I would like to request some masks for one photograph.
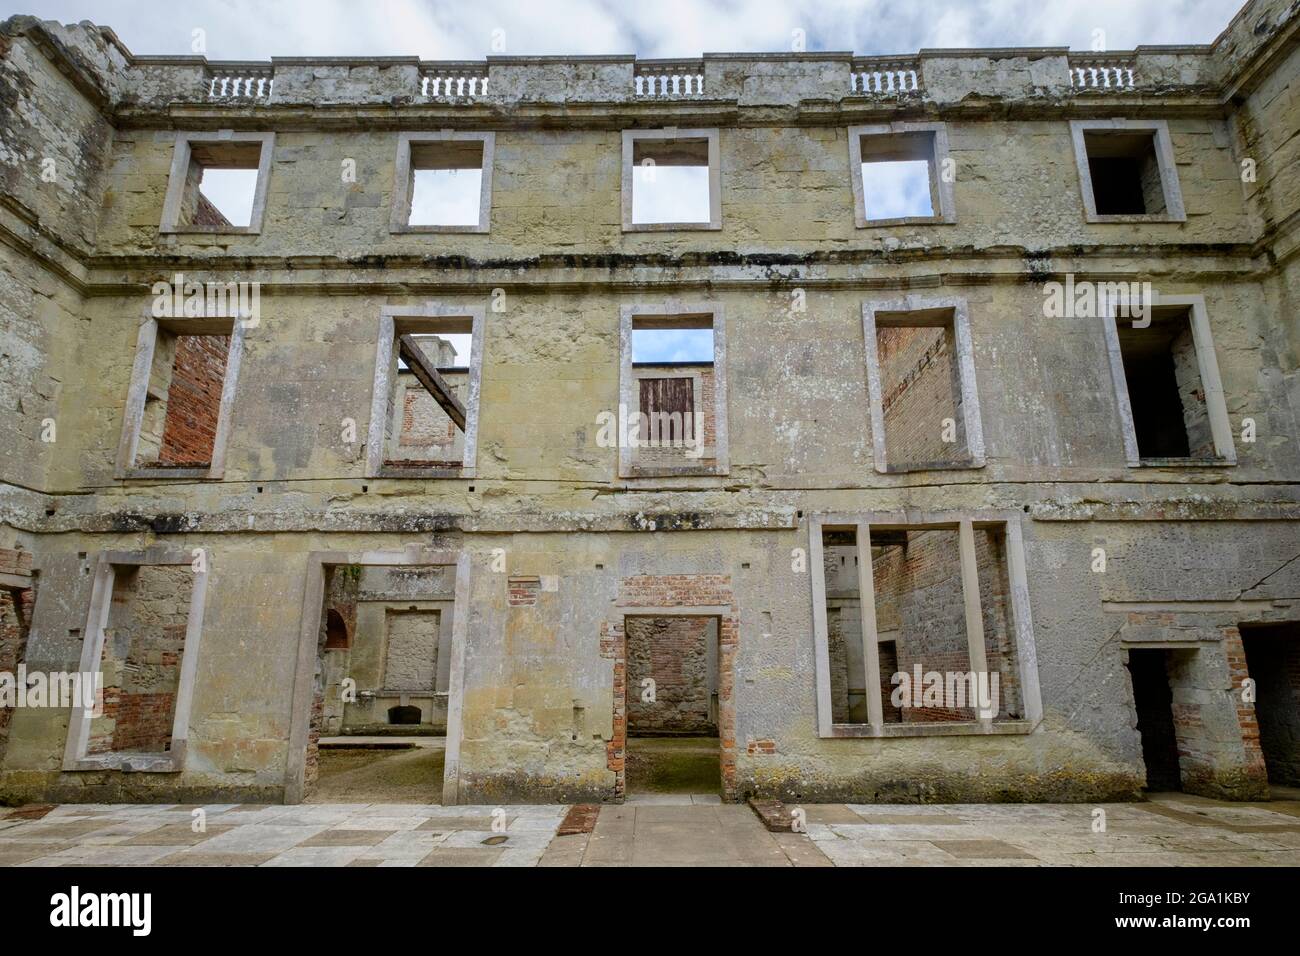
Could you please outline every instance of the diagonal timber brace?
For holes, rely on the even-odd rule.
[[[398,337],[399,355],[420,383],[429,393],[462,432],[466,431],[466,413],[463,405],[454,393],[451,387],[429,362],[412,335],[404,334]]]

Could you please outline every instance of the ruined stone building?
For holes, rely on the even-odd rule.
[[[883,58],[837,53],[707,54],[696,60],[499,56],[457,63],[390,57],[211,62],[199,56],[134,56],[106,27],[8,19],[0,40],[0,675],[102,674],[102,705],[0,708],[0,800],[311,800],[325,738],[385,734],[446,736],[439,791],[445,803],[614,801],[637,789],[627,770],[643,737],[713,740],[712,785],[720,795],[868,801],[1129,799],[1148,786],[1251,799],[1300,776],[1300,3],[1252,0],[1213,44],[1085,54],[1060,48],[936,50]]]

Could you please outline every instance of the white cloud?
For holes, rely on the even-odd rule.
[[[633,362],[711,362],[713,358],[713,329],[633,329]]]
[[[899,160],[862,163],[863,195],[867,219],[875,220],[914,217],[928,217],[934,215],[930,192],[929,162],[923,160]]]
[[[144,54],[189,54],[193,29],[205,30],[206,54],[213,59],[265,59],[275,56],[406,55],[432,59],[478,59],[492,53],[493,30],[502,30],[508,55],[634,53],[644,57],[692,57],[704,52],[789,51],[794,28],[805,30],[808,50],[849,50],[863,54],[912,52],[923,47],[1066,45],[1083,50],[1093,47],[1095,31],[1103,31],[1106,49],[1125,49],[1141,43],[1210,43],[1241,6],[1240,0],[1167,0],[1158,4],[1119,0],[797,0],[658,0],[652,4],[573,0],[523,4],[513,0],[476,0],[475,4],[415,0],[283,0],[273,3],[248,0],[199,0],[181,5],[150,0],[38,0],[29,9],[42,18],[71,22],[88,19],[111,27],[134,52]]]
[[[412,206],[409,221],[410,225],[475,225],[479,224],[482,169],[415,169],[413,175]]]
[[[668,166],[646,167],[638,165],[633,168],[633,198],[632,221],[639,224],[710,222],[710,200],[708,166]]]

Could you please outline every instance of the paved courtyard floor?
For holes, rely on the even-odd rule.
[[[1160,795],[1144,803],[1094,805],[809,805],[802,807],[807,832],[769,833],[747,805],[724,805],[714,796],[652,795],[601,808],[591,832],[556,836],[567,806],[447,807],[419,804],[206,805],[70,805],[0,809],[0,866],[644,866],[648,865],[783,866],[1044,866],[1300,866],[1300,800],[1253,804],[1227,803],[1180,795]],[[1096,831],[1098,809],[1104,812],[1105,831]]]

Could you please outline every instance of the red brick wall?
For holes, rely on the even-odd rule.
[[[994,530],[975,528],[974,533],[977,574],[979,583],[986,661],[989,672],[999,674],[999,718],[1021,718],[1024,713],[1015,642],[1015,624],[1011,606],[1009,571],[1006,553],[1005,535]]]
[[[716,734],[717,728],[710,716],[711,691],[708,670],[708,642],[713,637],[709,619],[688,617],[645,618],[629,617],[625,621],[629,692],[627,709],[630,729],[633,733],[669,733]],[[642,681],[647,678],[654,680],[654,701],[643,701]]]
[[[623,622],[604,621],[601,625],[599,639],[600,657],[613,660],[613,716],[611,737],[606,746],[606,768],[615,773],[614,798],[619,801],[624,798],[626,791],[625,769],[626,765],[627,715],[625,634]]]
[[[18,665],[25,661],[26,644],[34,601],[34,591],[30,588],[15,591],[0,589],[0,671],[16,674]],[[0,708],[0,759],[4,754],[8,737],[9,727],[14,712],[13,708]]]
[[[1244,750],[1247,773],[1267,781],[1267,770],[1260,741],[1260,732],[1255,710],[1255,703],[1244,702],[1242,691],[1244,681],[1250,676],[1240,630],[1236,627],[1228,627],[1223,630],[1223,640],[1233,697]],[[1294,675],[1292,687],[1300,687],[1300,675]],[[1178,715],[1175,711],[1175,721],[1177,725]]]
[[[511,576],[508,580],[508,607],[533,607],[537,605],[541,587],[540,577],[532,576]]]
[[[887,641],[878,643],[880,687],[883,719],[885,723],[898,723],[903,721],[903,713],[901,708],[895,706],[892,701],[892,696],[895,686],[892,682],[892,677],[898,670],[898,659],[895,641]]]
[[[178,466],[210,464],[215,437],[230,340],[228,336],[177,336],[176,351],[169,388],[161,448],[158,459],[158,464]]]
[[[946,327],[909,327],[880,327],[877,340],[886,437],[886,460],[892,466],[953,461],[965,457],[964,433],[959,412],[960,391],[950,333]],[[953,418],[956,441],[949,443],[942,441],[944,418]]]

